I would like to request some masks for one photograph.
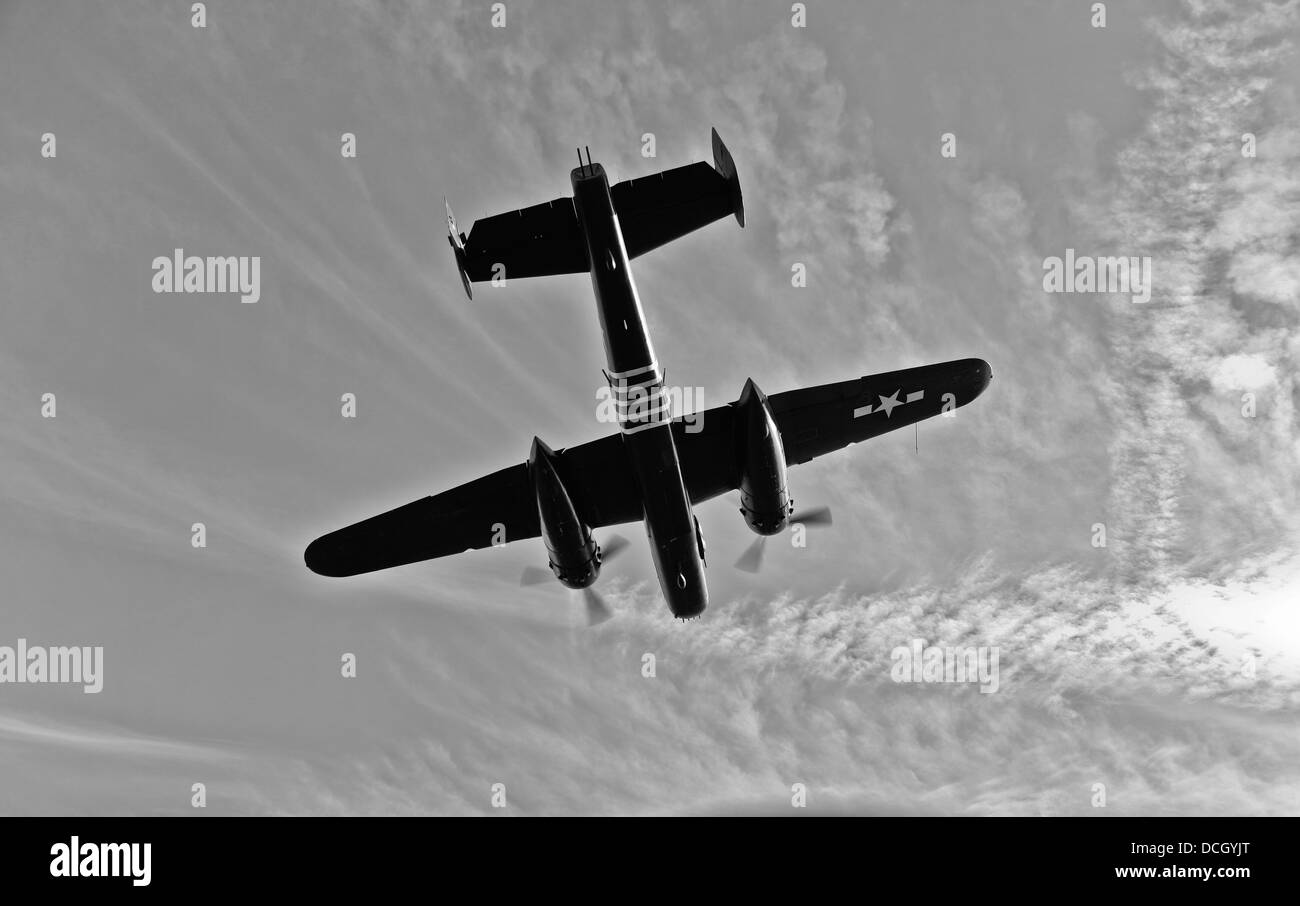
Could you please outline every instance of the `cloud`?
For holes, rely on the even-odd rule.
[[[411,700],[413,721],[440,728],[418,748],[382,746],[384,770],[371,755],[349,765],[312,764],[313,779],[350,808],[482,812],[492,783],[505,783],[514,813],[753,811],[784,813],[793,783],[806,783],[812,810],[955,814],[1093,814],[1093,784],[1106,784],[1110,814],[1287,813],[1300,805],[1297,741],[1287,727],[1300,693],[1300,663],[1293,643],[1294,617],[1283,605],[1300,587],[1300,559],[1257,558],[1221,580],[1180,582],[1148,595],[1063,568],[1010,577],[983,563],[952,587],[918,586],[867,596],[840,588],[815,598],[742,599],[716,603],[705,620],[685,627],[665,619],[653,587],[615,587],[609,594],[620,616],[593,632],[540,627],[506,642],[510,661],[529,676],[519,686],[500,669],[458,656],[437,640],[392,639],[393,694]],[[1002,650],[1000,691],[983,696],[973,687],[895,684],[890,678],[891,650],[915,637],[937,644],[996,645]],[[645,654],[656,655],[655,677],[642,675]]]
[[[1220,361],[1211,378],[1215,388],[1223,392],[1234,390],[1256,390],[1273,386],[1277,377],[1277,369],[1259,354],[1236,354],[1228,356]]]
[[[14,744],[28,744],[61,749],[81,749],[93,751],[96,755],[112,755],[136,758],[185,758],[205,762],[227,758],[229,754],[217,748],[193,744],[187,741],[152,738],[128,732],[72,726],[46,720],[0,715],[0,732]]]
[[[1107,398],[1118,428],[1112,446],[1114,485],[1110,507],[1117,553],[1126,560],[1129,579],[1176,573],[1188,559],[1228,559],[1247,546],[1286,533],[1296,524],[1289,508],[1260,505],[1282,488],[1285,498],[1294,499],[1298,479],[1292,443],[1296,433],[1289,372],[1260,419],[1242,421],[1238,392],[1229,392],[1225,380],[1267,380],[1264,368],[1246,364],[1288,360],[1283,333],[1261,322],[1231,294],[1235,288],[1279,302],[1285,294],[1285,274],[1295,261],[1278,238],[1288,227],[1275,217],[1252,218],[1249,212],[1272,206],[1293,191],[1293,180],[1280,166],[1240,156],[1240,124],[1260,122],[1271,100],[1285,100],[1276,90],[1275,74],[1289,57],[1298,7],[1290,2],[1244,10],[1220,3],[1193,3],[1174,18],[1153,20],[1150,26],[1166,55],[1141,73],[1137,83],[1151,94],[1152,112],[1140,134],[1120,153],[1117,180],[1103,189],[1112,196],[1110,240],[1124,253],[1152,255],[1156,283],[1151,303],[1140,309],[1119,301],[1112,312],[1113,361]],[[1285,134],[1294,127],[1295,110],[1284,105],[1271,111],[1289,118],[1268,131]],[[1259,255],[1273,256],[1262,270]],[[1230,253],[1226,269],[1218,256]]]

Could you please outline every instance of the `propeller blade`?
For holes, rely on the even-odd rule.
[[[601,560],[602,564],[608,563],[616,557],[629,546],[630,542],[624,537],[620,535],[611,535],[607,540],[605,544],[601,545]]]
[[[591,587],[583,589],[583,594],[586,606],[588,626],[594,626],[611,619],[615,615],[602,596]]]
[[[824,506],[800,511],[792,515],[789,520],[790,525],[797,523],[809,526],[823,526],[832,524],[832,515],[829,507]]]
[[[740,570],[751,573],[758,573],[762,564],[767,538],[766,536],[759,536],[746,550],[736,562],[734,567]]]
[[[538,585],[553,579],[554,577],[550,570],[543,569],[530,565],[524,567],[520,582],[521,586],[533,586]]]

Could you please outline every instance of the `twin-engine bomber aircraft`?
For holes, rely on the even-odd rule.
[[[591,530],[644,520],[659,581],[672,613],[679,618],[696,618],[706,608],[705,543],[692,506],[739,488],[741,512],[752,531],[766,537],[783,531],[795,515],[787,487],[786,468],[968,403],[985,389],[992,376],[987,362],[974,358],[917,367],[767,396],[749,379],[737,401],[695,415],[691,431],[673,417],[628,261],[730,214],[744,227],[742,193],[732,156],[713,130],[713,166],[700,162],[610,186],[603,167],[588,160],[570,173],[573,196],[476,221],[468,236],[458,232],[448,205],[449,240],[468,296],[472,281],[590,272],[595,293],[620,433],[558,451],[534,436],[528,461],[325,535],[306,548],[306,565],[319,575],[348,576],[541,536],[553,575],[567,588],[589,589],[600,573],[603,553]]]

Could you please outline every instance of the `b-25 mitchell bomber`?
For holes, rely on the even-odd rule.
[[[973,357],[766,395],[749,379],[735,402],[694,414],[689,432],[680,417],[674,420],[629,261],[731,214],[744,227],[743,195],[732,156],[713,130],[713,165],[701,162],[610,185],[603,166],[588,159],[570,172],[572,196],[476,221],[468,235],[459,232],[448,206],[449,239],[466,293],[472,297],[472,282],[585,272],[591,275],[604,341],[609,381],[621,431],[577,446],[555,450],[535,436],[527,461],[324,535],[307,546],[305,560],[311,570],[325,576],[349,576],[541,536],[553,577],[569,588],[587,590],[591,612],[607,611],[590,589],[620,538],[598,545],[592,530],[644,521],[660,586],[672,613],[679,618],[696,618],[706,608],[705,545],[694,505],[738,489],[742,516],[761,542],[794,522],[828,520],[828,511],[796,514],[788,489],[786,468],[966,404],[981,394],[992,377],[987,362]]]

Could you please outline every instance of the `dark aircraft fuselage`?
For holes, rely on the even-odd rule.
[[[629,265],[619,221],[613,206],[606,174],[599,163],[574,169],[571,174],[575,208],[585,238],[606,351],[607,373],[618,407],[620,429],[642,496],[647,532],[658,578],[674,616],[688,618],[699,615],[708,603],[700,539],[672,435],[670,406]]]

